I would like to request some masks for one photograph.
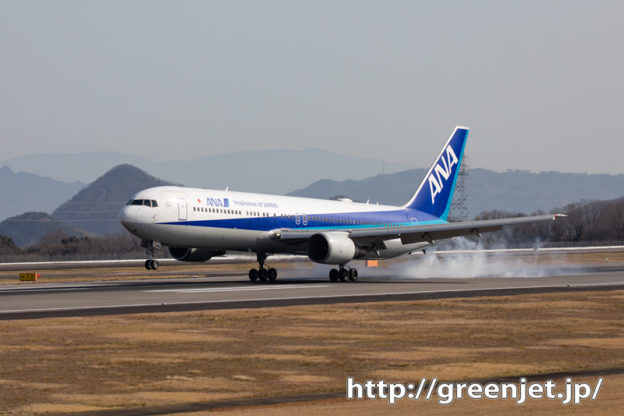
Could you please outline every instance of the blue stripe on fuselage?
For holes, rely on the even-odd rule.
[[[283,228],[296,229],[329,230],[352,229],[374,229],[392,226],[402,226],[436,224],[447,222],[423,212],[410,209],[392,211],[362,212],[327,214],[294,215],[286,216],[230,218],[167,222],[158,223],[164,225],[178,225],[202,227],[225,228],[255,231],[266,231]]]

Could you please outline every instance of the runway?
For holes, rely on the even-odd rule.
[[[482,296],[493,296],[561,291],[607,290],[624,289],[624,268],[620,265],[606,266],[576,267],[558,269],[549,276],[535,277],[427,278],[396,277],[392,271],[377,270],[368,275],[366,270],[357,282],[344,282],[332,283],[322,274],[313,270],[301,271],[283,271],[276,282],[268,284],[250,282],[245,273],[202,273],[202,277],[152,280],[5,286],[0,288],[0,320],[74,316],[244,308],[273,307],[299,305],[404,300]]]

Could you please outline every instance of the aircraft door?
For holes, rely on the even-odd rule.
[[[187,207],[186,200],[184,199],[179,198],[177,199],[178,205],[178,219],[181,220],[187,220]]]

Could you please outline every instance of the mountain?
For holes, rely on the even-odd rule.
[[[527,171],[509,171],[501,173],[483,169],[469,169],[464,185],[468,203],[469,216],[472,218],[483,211],[494,209],[516,212],[531,213],[538,210],[548,211],[565,205],[571,202],[583,200],[599,200],[617,198],[624,195],[624,175],[588,174],[549,172],[532,173]],[[360,180],[335,181],[331,180],[318,181],[305,188],[294,191],[288,195],[318,198],[330,198],[337,195],[345,195],[354,200],[385,203],[393,205],[401,205],[408,201],[414,193],[426,173],[423,168],[392,174],[380,175]]]
[[[624,195],[624,174],[617,175],[549,172],[532,173],[528,171],[514,170],[499,173],[483,169],[471,169],[468,174],[467,187],[467,193],[470,206],[474,206],[470,211],[475,215],[485,210],[489,210],[493,208],[514,212],[522,212],[529,213],[539,210],[549,211],[553,209],[560,208],[569,203],[584,200],[602,200],[618,198]]]
[[[9,166],[5,166],[0,169],[0,221],[13,216],[29,211],[40,211],[51,212],[63,202],[69,199],[85,185],[83,182],[76,182],[68,183],[30,173],[15,173]]]
[[[38,242],[44,236],[59,230],[74,234],[74,232],[61,221],[52,217],[48,214],[43,212],[28,212],[17,216],[6,219],[0,223],[0,234],[9,237],[14,241],[17,246],[22,247]]]
[[[482,169],[470,169],[465,177],[464,189],[468,200],[469,216],[474,217],[483,211],[495,209],[514,212],[532,213],[537,210],[547,211],[580,200],[602,200],[624,196],[624,175],[597,175],[548,172],[533,173],[526,171],[509,171],[500,173]],[[12,238],[20,246],[37,241],[43,233],[54,231],[59,227],[72,234],[89,234],[106,235],[123,231],[118,220],[118,212],[130,197],[141,189],[172,184],[157,178],[134,166],[123,164],[112,169],[76,194],[73,198],[59,206],[50,216],[44,213],[32,214],[11,218],[1,224],[0,233]],[[423,169],[415,169],[396,173],[379,175],[364,179],[339,181],[324,179],[315,182],[305,188],[290,193],[289,195],[319,198],[330,198],[338,196],[346,196],[356,200],[401,205],[411,197],[427,172]],[[298,169],[286,163],[281,177],[274,180],[288,182],[289,173]],[[246,176],[261,183],[263,177],[254,170],[238,169],[246,172]],[[47,190],[42,190],[38,193],[32,190],[31,200],[38,201]],[[5,168],[0,171],[14,175],[10,169]],[[227,178],[230,172],[224,172],[220,178]]]
[[[325,179],[315,182],[305,188],[291,192],[287,195],[317,198],[332,198],[338,196],[345,196],[356,201],[365,202],[369,199],[371,203],[385,203],[395,205],[399,205],[407,202],[412,196],[425,173],[425,169],[416,169],[392,174],[379,175],[361,180],[351,180],[340,181]]]
[[[414,166],[392,163],[385,163],[380,159],[354,157],[317,149],[305,150],[266,150],[244,151],[178,161],[155,162],[134,155],[112,152],[69,154],[48,154],[28,155],[10,159],[3,163],[14,169],[24,170],[66,181],[78,180],[90,183],[112,166],[123,164],[130,164],[159,177],[189,186],[222,189],[228,186],[233,190],[283,194],[291,190],[303,187],[314,181],[329,177],[337,180],[365,178],[383,171],[394,172],[411,168]]]
[[[130,164],[136,166],[141,166],[150,163],[148,160],[134,155],[118,152],[90,152],[88,153],[78,153],[30,154],[12,158],[5,161],[3,164],[17,171],[25,171],[67,182],[80,181],[86,183],[90,183],[112,167],[124,164]]]
[[[19,248],[10,237],[2,235],[0,235],[0,255],[12,255],[21,253]]]
[[[114,234],[123,230],[119,222],[118,215],[120,210],[132,195],[140,190],[154,186],[171,185],[171,183],[158,179],[131,165],[124,164],[115,167],[76,194],[72,199],[63,204],[54,211],[52,216],[69,224],[74,228],[99,235]]]

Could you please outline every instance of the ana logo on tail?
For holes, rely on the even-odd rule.
[[[434,204],[436,195],[440,193],[444,187],[445,183],[451,175],[452,167],[458,164],[458,159],[450,144],[448,145],[429,176],[428,181],[430,189],[432,206]]]

